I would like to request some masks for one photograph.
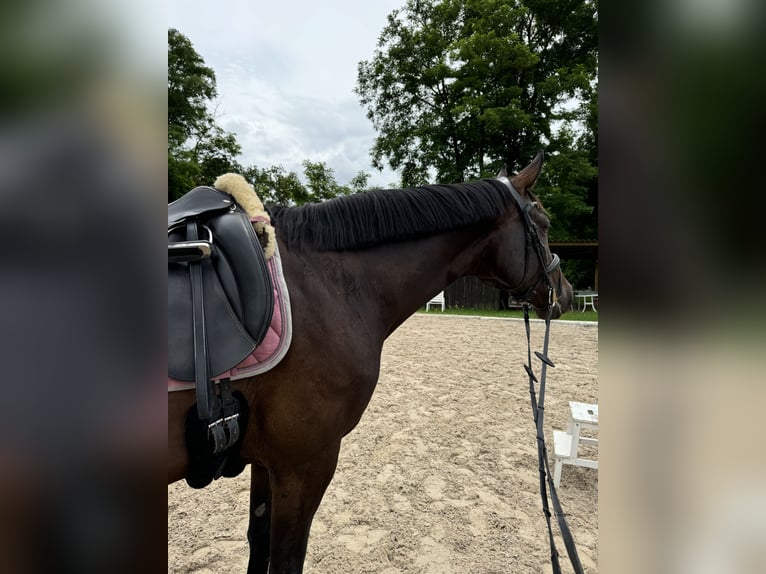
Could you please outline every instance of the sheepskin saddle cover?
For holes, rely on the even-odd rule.
[[[168,373],[170,378],[185,381],[195,381],[195,314],[204,315],[204,335],[209,376],[215,377],[234,367],[252,353],[268,333],[274,309],[273,288],[266,261],[274,256],[276,245],[274,230],[262,203],[243,177],[235,174],[227,174],[217,179],[213,187],[197,187],[168,206],[169,265],[168,270]],[[192,262],[200,267],[202,277],[201,300],[192,296],[192,279],[190,274]],[[195,312],[195,305],[204,310]]]

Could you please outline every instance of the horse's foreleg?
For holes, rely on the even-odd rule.
[[[268,574],[298,574],[302,572],[312,520],[326,489],[332,478],[336,467],[340,445],[340,443],[329,449],[313,460],[297,466],[287,466],[273,471],[272,480],[271,567]]]
[[[251,464],[251,479],[249,525],[247,535],[250,548],[250,557],[247,574],[267,574],[269,565],[270,545],[271,495],[270,480],[268,470]]]

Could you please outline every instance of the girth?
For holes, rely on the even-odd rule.
[[[217,394],[214,379],[240,363],[259,345],[267,333],[273,310],[273,291],[262,248],[248,216],[231,195],[211,187],[196,187],[168,207],[168,373],[171,378],[195,382],[198,418],[206,425],[213,444],[213,454],[218,454],[235,445],[240,434],[238,404],[233,397],[226,378],[222,380]]]

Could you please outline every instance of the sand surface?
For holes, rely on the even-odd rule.
[[[435,312],[413,316],[391,336],[384,347],[380,380],[369,406],[357,428],[344,439],[337,470],[313,522],[305,568],[306,574],[373,573],[381,574],[550,573],[548,537],[540,500],[536,444],[526,375],[522,366],[526,359],[526,338],[522,321],[440,316]],[[175,573],[229,573],[246,571],[249,470],[234,479],[221,479],[199,492],[181,482],[168,486],[168,571]],[[566,429],[569,400],[596,403],[598,390],[598,327],[591,324],[553,322],[549,354],[557,368],[549,369],[545,415],[546,437],[552,457],[552,429]],[[597,573],[598,541],[597,504],[598,476],[595,470],[564,465],[559,493],[587,574]],[[532,322],[532,350],[542,350],[544,323]],[[564,572],[572,572],[561,538],[556,537]],[[586,448],[587,455],[597,458],[595,447]]]

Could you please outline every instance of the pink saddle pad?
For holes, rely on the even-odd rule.
[[[267,262],[267,266],[272,282],[274,293],[274,309],[270,326],[262,343],[247,357],[233,368],[217,377],[216,381],[227,377],[233,380],[254,376],[268,371],[278,364],[288,351],[292,336],[292,326],[289,295],[284,278],[278,246],[275,253]],[[168,378],[168,392],[192,389],[196,386],[192,382],[184,381]]]

